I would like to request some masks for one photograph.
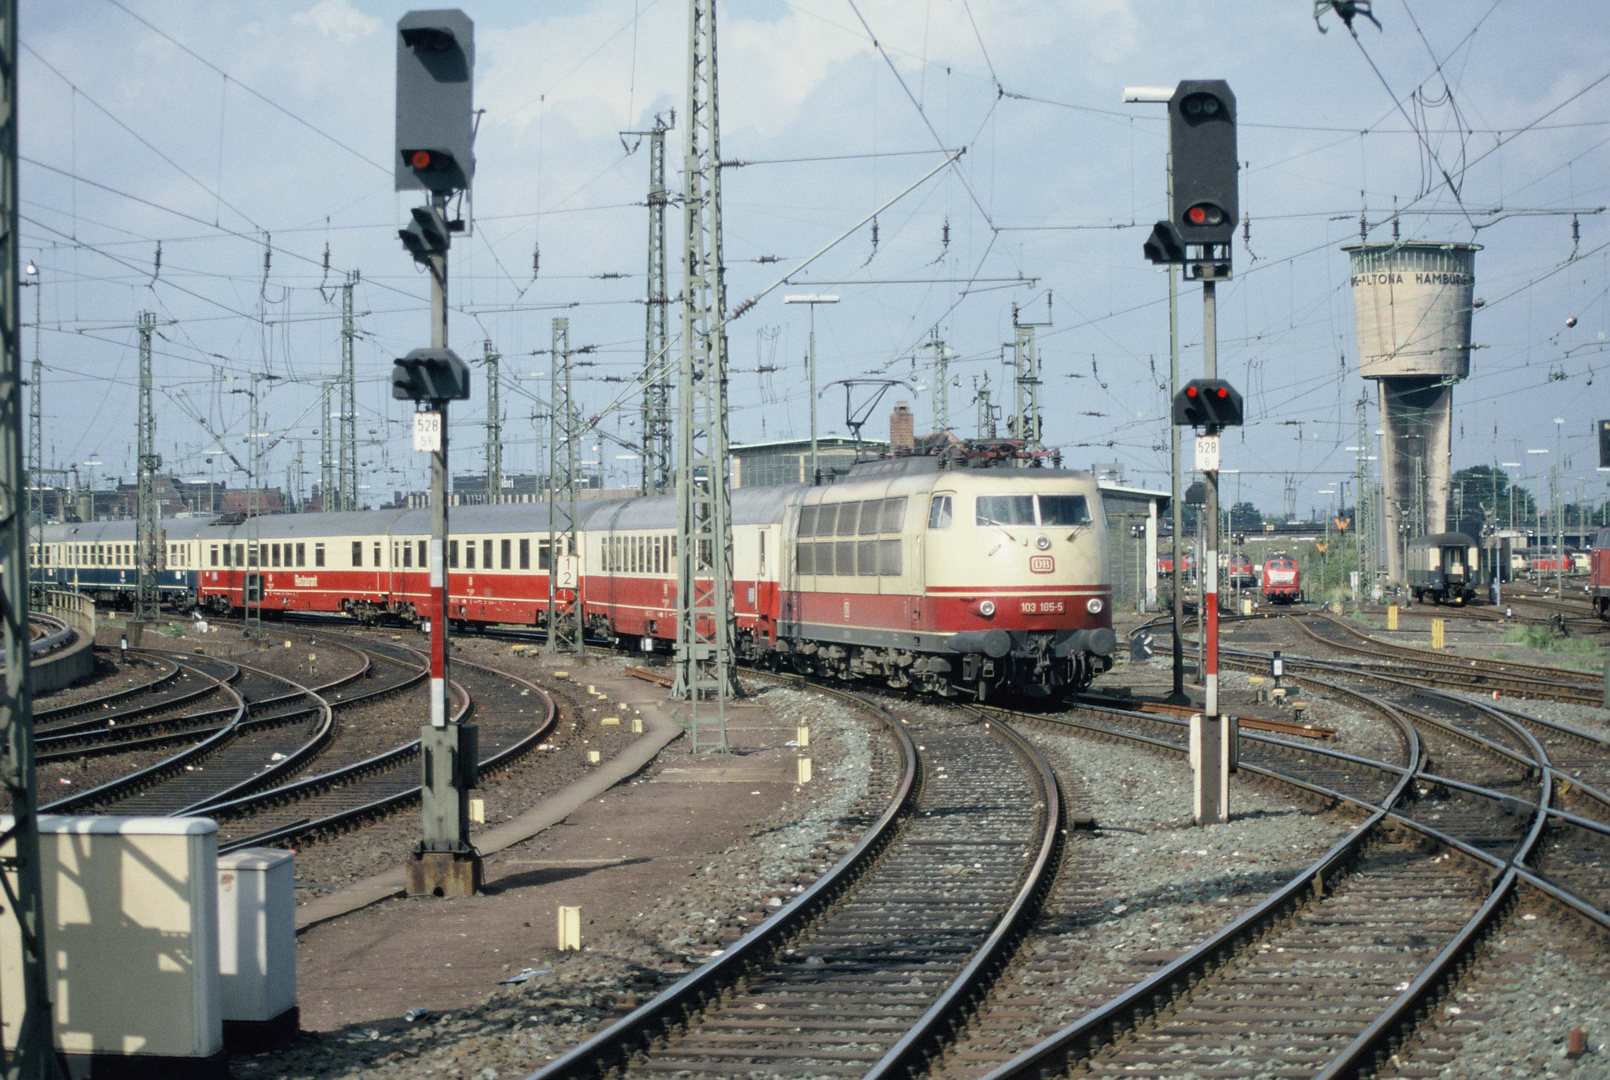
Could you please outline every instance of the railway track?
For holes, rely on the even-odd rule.
[[[1454,659],[1442,652],[1379,641],[1323,613],[1292,617],[1301,631],[1318,643],[1350,653],[1378,658],[1383,666],[1402,679],[1433,686],[1491,693],[1494,689],[1509,696],[1561,701],[1575,704],[1598,705],[1602,703],[1602,682],[1583,673],[1513,661]]]
[[[330,754],[320,758],[321,772],[236,798],[209,803],[205,812],[220,823],[220,851],[267,844],[286,844],[337,834],[415,803],[420,796],[417,737],[376,754]],[[529,681],[455,657],[454,668],[463,682],[453,681],[454,722],[476,722],[479,727],[480,770],[487,774],[518,758],[549,736],[558,719],[552,698]],[[365,649],[377,649],[390,660],[417,653],[402,648],[365,643]]]
[[[906,1076],[933,1052],[989,980],[1027,923],[1047,886],[1061,834],[1062,808],[1055,780],[1041,756],[1006,723],[901,706],[892,711],[841,691],[828,691],[875,709],[902,748],[903,777],[887,809],[850,852],[799,897],[700,969],[541,1071],[542,1078],[600,1076],[611,1069],[631,1073]]]

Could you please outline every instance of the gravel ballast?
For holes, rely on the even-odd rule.
[[[1546,1077],[1605,1078],[1610,1070],[1610,938],[1525,889],[1519,901],[1478,953],[1478,964],[1438,1006],[1410,1043],[1377,1074],[1383,1080],[1493,1078],[1533,1078]],[[1575,1060],[1567,1057],[1571,1029],[1582,1028],[1587,1052]]]
[[[881,726],[833,699],[799,691],[756,684],[752,698],[785,724],[810,722],[815,775],[809,790],[762,820],[749,839],[722,852],[681,882],[666,880],[662,897],[637,915],[625,930],[603,932],[587,939],[582,950],[532,963],[544,972],[519,985],[491,988],[484,1004],[407,1022],[401,1019],[302,1036],[291,1050],[231,1060],[231,1075],[252,1078],[462,1076],[488,1080],[526,1075],[700,964],[787,901],[857,841],[893,791],[891,774],[898,765],[891,738],[874,732]],[[631,784],[648,785],[667,760],[663,754],[657,766]],[[509,851],[540,850],[542,835]]]

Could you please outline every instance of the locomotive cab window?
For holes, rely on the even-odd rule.
[[[975,521],[978,526],[1013,526],[1035,526],[1035,498],[1031,495],[1000,495],[996,496],[979,496],[976,501]]]
[[[1082,495],[1038,495],[1037,499],[1041,525],[1056,527],[1092,525],[1092,521],[1086,497]]]
[[[932,496],[928,525],[929,529],[945,529],[951,527],[953,518],[952,511],[953,496],[946,494]]]

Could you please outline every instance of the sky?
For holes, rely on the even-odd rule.
[[[839,294],[816,314],[819,380],[897,379],[865,430],[882,438],[893,401],[909,400],[921,432],[935,426],[931,333],[952,349],[948,426],[975,435],[978,386],[1009,407],[1012,316],[1039,323],[1046,441],[1073,467],[1119,461],[1130,484],[1167,489],[1167,281],[1141,257],[1141,241],[1164,209],[1165,109],[1121,103],[1123,87],[1223,77],[1238,96],[1242,211],[1233,280],[1219,288],[1219,371],[1246,395],[1247,427],[1224,440],[1227,494],[1278,512],[1289,489],[1300,513],[1339,502],[1356,463],[1361,399],[1375,431],[1374,388],[1358,378],[1346,242],[1391,239],[1394,206],[1403,238],[1479,243],[1471,379],[1455,388],[1454,467],[1516,460],[1531,487],[1559,456],[1567,497],[1604,498],[1592,425],[1610,410],[1600,372],[1610,326],[1610,28],[1593,2],[1374,0],[1380,26],[1314,18],[1310,0],[1185,5],[1167,0],[733,0],[718,5],[721,147],[723,169],[725,250],[730,305],[791,277],[729,326],[732,440],[808,437],[807,308],[782,303],[787,293]],[[340,284],[355,271],[361,499],[374,505],[425,485],[427,459],[410,448],[406,403],[389,400],[391,360],[429,341],[428,283],[395,238],[419,196],[392,190],[395,23],[408,7],[376,0],[21,0],[22,249],[39,271],[22,302],[43,367],[46,466],[133,479],[139,312],[155,313],[155,411],[164,466],[183,478],[244,482],[251,389],[258,389],[267,481],[310,490],[320,471],[320,385],[340,371]],[[501,354],[504,474],[535,472],[553,317],[569,319],[579,402],[601,432],[583,452],[615,485],[635,484],[647,234],[647,142],[632,134],[676,113],[666,152],[670,188],[680,191],[688,8],[671,0],[465,3],[476,25],[477,164],[471,234],[453,242],[449,344],[467,360]],[[484,470],[485,368],[475,363],[473,399],[451,411],[454,474]],[[1187,284],[1179,296],[1183,373],[1202,370],[1200,288]],[[820,395],[821,431],[845,432],[843,389]],[[671,207],[671,288],[677,291],[681,209]]]

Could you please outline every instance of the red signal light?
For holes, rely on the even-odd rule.
[[[1192,206],[1187,213],[1187,218],[1191,224],[1198,225],[1205,224],[1207,216],[1205,208],[1201,206]]]
[[[414,169],[425,169],[430,167],[432,161],[430,152],[425,150],[419,150],[414,152],[411,158],[411,164]]]
[[[1188,386],[1185,391],[1186,396],[1194,398],[1198,393],[1196,386]]]
[[[1222,399],[1227,398],[1228,396],[1228,390],[1221,386],[1217,391],[1217,396]]]

